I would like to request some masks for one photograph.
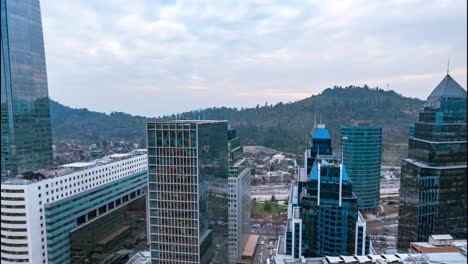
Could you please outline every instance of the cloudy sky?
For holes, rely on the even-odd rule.
[[[438,0],[334,1],[312,0],[285,1],[251,0],[217,1],[205,0],[181,2],[177,1],[135,0],[41,0],[50,97],[71,107],[83,107],[102,112],[120,111],[138,115],[156,116],[215,106],[250,107],[260,104],[294,101],[319,93],[326,88],[336,85],[369,85],[392,89],[406,96],[425,98],[444,76],[447,68],[447,59],[450,58],[450,73],[463,87],[467,88],[467,0]]]

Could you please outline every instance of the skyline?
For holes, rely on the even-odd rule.
[[[258,104],[296,101],[319,93],[328,87],[350,85],[389,88],[408,97],[426,98],[444,76],[450,58],[450,73],[465,89],[467,76],[466,25],[466,1],[384,1],[366,3],[362,1],[330,2],[311,2],[293,1],[286,3],[272,1],[236,2],[202,2],[198,4],[167,1],[163,3],[116,1],[69,1],[65,4],[49,0],[42,0],[41,5],[50,98],[66,105],[108,113],[115,111],[151,117],[216,106],[237,107],[254,107]]]

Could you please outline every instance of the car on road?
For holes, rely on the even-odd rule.
[[[262,241],[264,240],[260,241],[260,245],[264,245],[264,241]]]

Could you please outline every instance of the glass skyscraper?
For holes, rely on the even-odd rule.
[[[9,176],[14,176],[18,173],[49,167],[53,163],[51,130],[47,80],[43,35],[39,0],[26,0],[22,1],[10,0],[1,0],[1,143],[1,174],[2,180]]]
[[[347,173],[346,167],[341,163],[341,156],[332,154],[330,133],[323,124],[319,124],[313,131],[311,147],[305,151],[305,167],[299,169],[298,180],[291,188],[290,199],[288,205],[288,219],[285,231],[285,253],[295,258],[303,257],[314,257],[348,255],[363,255],[371,253],[371,245],[365,222],[357,207],[357,199],[353,191],[353,184]],[[312,164],[309,163],[312,158]]]
[[[419,119],[414,128],[414,135],[409,138],[408,157],[402,161],[400,192],[399,221],[397,244],[397,248],[402,251],[407,251],[411,242],[427,241],[429,235],[438,234],[449,234],[458,239],[466,239],[467,233],[467,116],[467,92],[448,74],[429,96],[422,112],[419,113]]]
[[[228,132],[227,121],[217,121],[197,120],[193,121],[184,120],[178,121],[147,123],[148,171],[149,181],[149,198],[148,205],[149,237],[152,263],[206,263],[210,260],[212,239],[211,229],[208,228],[208,181],[215,178],[225,178],[228,174],[229,157],[228,146]]]
[[[353,183],[353,191],[357,197],[358,201],[358,208],[361,210],[371,210],[377,208],[379,203],[380,183],[381,158],[382,154],[382,128],[377,126],[371,126],[365,122],[356,122],[356,124],[351,126],[341,126],[341,142],[343,154],[343,162]]]

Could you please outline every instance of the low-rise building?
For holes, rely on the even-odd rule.
[[[1,184],[1,228],[2,243],[1,263],[15,263],[22,262],[34,264],[50,263],[71,263],[71,233],[76,231],[145,195],[147,187],[147,163],[146,150],[138,150],[130,153],[112,155],[89,162],[76,162],[51,169],[24,173],[11,180],[6,181]],[[102,229],[111,233],[116,230]]]
[[[458,252],[464,248],[464,251],[466,251],[467,240],[454,240],[451,235],[446,234],[444,235],[433,235],[429,236],[428,242],[411,242],[410,245],[409,252],[414,253],[435,253],[454,252]]]
[[[278,264],[342,264],[347,263],[356,264],[360,263],[373,264],[373,263],[380,264],[390,263],[399,264],[412,264],[435,263],[442,264],[463,263],[467,263],[467,255],[460,252],[452,252],[448,253],[438,253],[416,254],[401,254],[397,253],[393,254],[369,255],[359,256],[355,255],[349,256],[341,255],[343,256],[332,256],[304,258],[306,257],[294,258],[287,255],[277,255],[273,257],[273,263]]]

